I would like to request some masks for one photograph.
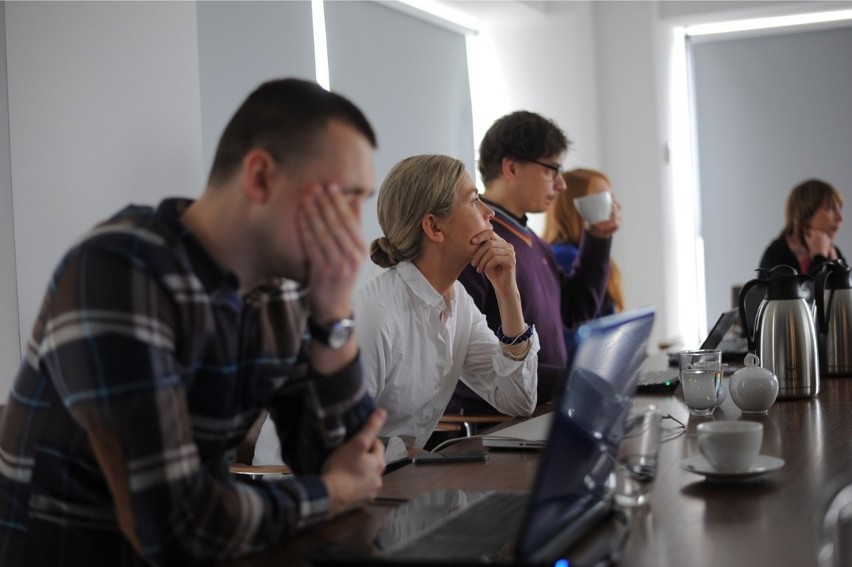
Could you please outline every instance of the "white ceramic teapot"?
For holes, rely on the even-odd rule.
[[[731,376],[729,386],[730,394],[733,401],[741,410],[745,414],[765,414],[775,401],[778,394],[779,384],[777,376],[765,368],[761,368],[759,358],[754,354],[749,353],[744,360],[745,367],[737,371]]]

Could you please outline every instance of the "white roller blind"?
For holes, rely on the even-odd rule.
[[[315,74],[311,6],[309,2],[228,1],[203,1],[197,3],[198,40],[203,152],[205,174],[209,172],[217,143],[226,124],[239,105],[254,88],[269,79],[291,76],[314,80]]]
[[[392,165],[408,156],[426,153],[447,154],[462,160],[473,176],[474,161],[471,102],[464,35],[383,6],[376,2],[325,2],[331,89],[350,98],[364,111],[376,130],[379,146],[376,161],[376,188]],[[367,237],[371,239],[381,234],[375,215],[375,198],[365,210],[364,218]],[[362,279],[371,275],[369,265]]]

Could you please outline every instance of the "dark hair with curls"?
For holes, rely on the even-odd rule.
[[[315,143],[330,120],[337,120],[351,126],[365,136],[374,148],[377,144],[375,134],[364,114],[348,99],[326,90],[314,82],[290,78],[269,81],[261,85],[247,97],[226,126],[218,145],[209,177],[210,184],[220,183],[226,180],[238,169],[243,158],[250,150],[259,148],[268,152],[280,165],[295,165],[315,151]]]
[[[487,131],[480,143],[478,169],[485,184],[501,176],[503,158],[511,157],[521,160],[537,160],[563,153],[569,148],[570,142],[562,130],[552,121],[532,112],[526,111],[517,111],[499,118]]]

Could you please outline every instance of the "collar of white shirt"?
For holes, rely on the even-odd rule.
[[[414,295],[423,301],[427,306],[434,307],[441,310],[442,321],[452,309],[452,305],[455,299],[455,286],[452,287],[446,297],[439,294],[415,265],[409,261],[405,261],[397,264],[396,269],[400,277],[410,289]]]

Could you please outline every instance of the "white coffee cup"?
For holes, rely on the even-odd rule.
[[[703,422],[698,425],[698,445],[701,453],[718,472],[744,472],[749,470],[758,454],[763,440],[763,425],[757,422],[749,421],[728,421]]]
[[[595,193],[574,199],[574,205],[584,220],[590,224],[595,224],[609,219],[611,214],[612,206],[612,193],[606,190],[605,192]]]

